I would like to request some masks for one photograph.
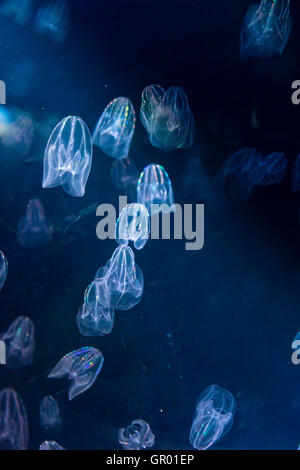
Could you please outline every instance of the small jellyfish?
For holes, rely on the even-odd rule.
[[[131,102],[128,98],[121,97],[116,98],[107,105],[98,121],[93,134],[92,140],[94,145],[99,146],[104,153],[114,158],[126,158],[128,155],[135,128],[135,112]]]
[[[35,346],[34,334],[35,330],[33,322],[27,317],[21,316],[16,318],[10,326],[6,333],[3,334],[0,338],[5,342],[6,348],[6,363],[9,368],[17,368],[30,365],[33,361],[33,357]]]
[[[139,250],[143,248],[148,240],[149,236],[150,227],[149,226],[149,214],[147,208],[142,204],[136,203],[132,203],[123,208],[116,224],[116,239],[117,243],[127,245],[129,241],[133,241],[135,249]]]
[[[64,41],[69,29],[70,23],[70,18],[69,7],[67,3],[63,0],[57,0],[43,3],[37,12],[35,19],[35,28],[37,32],[43,35],[50,37],[54,42],[61,43]]]
[[[285,176],[286,171],[288,162],[284,154],[278,152],[274,152],[264,157],[259,156],[248,173],[248,177],[251,182],[252,183],[258,186],[265,186],[275,184],[279,184]]]
[[[8,264],[5,256],[3,252],[1,250],[0,253],[0,292],[3,287],[6,280],[8,269]]]
[[[4,16],[12,18],[14,22],[20,26],[22,26],[29,20],[33,13],[33,0],[4,0],[0,7],[0,14],[3,14]]]
[[[240,52],[241,58],[246,59],[250,57],[270,57],[276,54],[282,54],[288,41],[292,27],[292,23],[290,13],[290,0],[262,0],[260,4],[254,4],[249,7],[247,11],[242,24],[240,44]]]
[[[139,173],[134,163],[131,159],[127,158],[117,158],[113,163],[111,169],[111,177],[114,184],[118,189],[124,190],[125,194],[132,200],[135,201],[137,197],[137,184],[139,176]]]
[[[151,164],[145,167],[138,180],[137,193],[137,199],[139,203],[145,205],[148,211],[151,215],[161,212],[169,213],[174,202],[173,191],[171,181],[168,174],[162,166],[157,164]]]
[[[39,199],[32,199],[27,203],[26,213],[19,222],[18,227],[18,238],[20,245],[30,248],[47,244],[51,241],[53,234],[53,226],[45,217],[44,209],[42,204]]]
[[[134,254],[131,248],[126,245],[120,245],[114,252],[111,258],[108,262],[105,269],[105,278],[110,294],[110,306],[117,310],[129,310],[140,302],[142,296],[144,285],[143,273],[140,268],[135,262]]]
[[[80,308],[77,314],[76,318],[76,322],[80,333],[84,336],[103,336],[111,333],[114,323],[114,309],[102,307],[100,303],[96,301],[89,301],[89,303],[84,303]],[[91,294],[87,294],[88,297],[91,297]],[[88,289],[91,287],[89,285]]]
[[[149,424],[142,420],[143,419],[139,419],[134,421],[129,425],[125,428],[121,428],[118,433],[118,438],[119,442],[125,450],[142,450],[153,446],[155,441],[155,437],[150,428]]]
[[[39,450],[43,451],[54,450],[66,450],[62,446],[55,441],[45,441],[39,446]]]
[[[91,136],[88,127],[81,118],[73,116],[69,116],[60,121],[54,129],[48,141],[44,157],[43,188],[51,188],[61,185],[66,192],[75,197],[82,197],[85,193],[85,186],[90,172],[92,160],[92,147]]]
[[[168,151],[181,148],[184,149],[192,147],[194,139],[194,130],[195,126],[193,113],[190,108],[187,96],[184,90],[180,87],[173,86],[163,93],[163,89],[156,85],[152,85],[144,90],[142,95],[141,118],[143,124],[147,129],[150,142],[154,146]]]
[[[61,422],[60,411],[58,403],[53,396],[46,396],[41,400],[40,405],[40,414],[41,426],[46,430],[59,430],[61,426]]]
[[[65,355],[52,370],[48,376],[48,378],[60,378],[67,376],[71,382],[68,394],[69,400],[71,400],[91,387],[97,378],[103,365],[104,359],[102,354],[98,349],[91,347],[84,347],[73,351]]]
[[[21,397],[12,389],[3,389],[0,393],[0,449],[7,450],[26,450],[28,446],[29,436],[29,431],[26,411]]]
[[[217,385],[211,385],[202,392],[197,402],[196,413],[190,432],[190,441],[194,448],[200,450],[205,450],[211,446],[227,434],[231,427],[233,422],[233,418],[236,407],[236,403],[234,398],[230,392]]]

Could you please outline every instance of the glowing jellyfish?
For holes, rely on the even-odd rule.
[[[44,157],[44,161],[43,188],[51,188],[61,185],[66,192],[71,195],[77,197],[83,196],[85,192],[85,186],[90,172],[92,159],[92,146],[90,133],[88,127],[81,118],[73,116],[69,116],[60,121],[53,131],[48,141]]]
[[[141,117],[142,122],[148,133],[149,140],[153,146],[166,150],[172,150],[182,148],[184,149],[192,146],[194,139],[194,130],[195,126],[193,113],[190,108],[187,96],[184,90],[180,87],[172,86],[166,91],[157,85],[152,85],[144,90],[142,94]]]
[[[1,250],[0,253],[0,292],[3,287],[6,280],[8,269],[8,264],[5,256],[3,252]]]
[[[50,37],[54,42],[61,43],[64,41],[69,29],[70,23],[70,18],[69,7],[67,3],[63,0],[57,0],[43,3],[37,12],[35,20],[35,28],[37,32],[43,35]]]
[[[42,204],[39,199],[33,199],[28,202],[25,215],[20,221],[18,227],[18,238],[20,245],[27,247],[32,247],[44,245],[50,242],[52,238],[53,234],[53,226],[45,217],[44,209]]]
[[[149,424],[141,419],[139,419],[134,421],[129,425],[125,428],[121,428],[118,434],[119,442],[125,450],[142,450],[147,448],[151,448],[155,442],[155,437],[150,428]]]
[[[144,204],[151,215],[160,212],[169,212],[171,207],[174,203],[174,199],[172,185],[169,177],[163,166],[156,164],[151,164],[145,167],[138,180],[137,193],[137,199],[140,204]]]
[[[255,56],[270,57],[277,53],[281,55],[288,41],[291,30],[292,24],[290,13],[290,0],[262,0],[260,4],[251,5],[247,11],[242,24],[240,53],[242,58],[255,57]]]
[[[40,405],[40,416],[41,426],[46,430],[57,430],[61,427],[61,423],[60,411],[58,403],[53,396],[46,396],[41,400]]]
[[[97,124],[93,133],[93,144],[100,147],[103,152],[114,158],[126,158],[128,155],[135,128],[135,112],[131,102],[128,98],[118,97],[109,103],[104,110]]]
[[[69,400],[71,400],[91,387],[97,378],[103,365],[104,359],[102,354],[98,349],[91,347],[84,347],[73,351],[65,355],[52,370],[48,376],[48,378],[60,378],[67,376],[71,382],[68,394]]]
[[[116,226],[116,239],[117,243],[127,245],[130,240],[134,243],[134,247],[138,250],[142,249],[148,240],[149,236],[150,227],[149,218],[149,214],[147,208],[142,204],[136,203],[132,203],[123,208],[118,219]]]
[[[29,436],[29,431],[26,411],[21,397],[12,389],[3,389],[0,393],[0,449],[7,450],[26,450],[28,446]]]
[[[211,446],[226,435],[231,428],[236,407],[236,403],[234,398],[230,392],[217,385],[211,385],[203,391],[198,400],[196,410],[196,415],[193,422],[190,433],[190,441],[194,448],[201,450],[205,450]]]
[[[62,446],[55,441],[45,441],[39,446],[39,450],[41,451],[58,450],[66,450]]]
[[[6,343],[6,362],[8,367],[15,368],[30,365],[33,361],[33,357],[35,346],[35,341],[34,336],[35,330],[33,322],[28,317],[20,316],[13,321],[6,333],[5,333],[0,337]]]
[[[83,304],[80,308],[76,317],[76,322],[79,330],[82,335],[87,336],[103,336],[108,334],[112,331],[114,323],[114,309],[102,307],[100,303],[95,300]],[[88,290],[93,287],[89,286]],[[91,293],[86,295],[91,296]]]

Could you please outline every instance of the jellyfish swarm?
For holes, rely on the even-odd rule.
[[[198,400],[196,410],[196,414],[190,432],[190,441],[194,448],[200,450],[204,450],[208,448],[227,434],[231,427],[233,422],[233,418],[236,407],[236,403],[234,398],[230,392],[217,385],[211,385],[203,391]]]
[[[44,209],[42,204],[39,199],[33,199],[28,202],[25,215],[20,221],[18,225],[18,238],[20,245],[30,248],[32,247],[44,245],[50,242],[52,238],[53,234],[53,227],[49,221],[45,217]]]
[[[0,336],[0,339],[4,341],[6,345],[6,363],[8,367],[13,369],[32,364],[35,345],[34,335],[35,331],[33,322],[28,317],[20,316],[13,321],[6,333]]]
[[[290,13],[290,0],[262,0],[260,4],[251,5],[247,11],[242,24],[240,44],[240,52],[241,58],[246,59],[249,57],[270,57],[276,54],[282,54],[283,51],[288,41],[291,30],[292,24]]]
[[[150,428],[149,424],[142,420],[143,419],[139,419],[134,421],[129,425],[125,428],[121,428],[118,433],[118,438],[119,442],[125,450],[140,450],[152,447],[155,441],[155,437]]]
[[[3,389],[0,393],[0,449],[7,450],[26,450],[28,446],[29,432],[26,411],[21,397],[12,389]]]
[[[8,269],[8,264],[5,256],[3,252],[1,250],[0,252],[0,291],[1,291],[3,287],[6,280]]]
[[[44,157],[44,167],[43,180],[42,184],[43,188],[51,188],[61,185],[66,192],[75,197],[82,197],[85,193],[85,186],[90,172],[92,160],[92,146],[90,133],[88,127],[81,118],[73,116],[69,116],[60,121],[54,129],[48,141]]]
[[[61,422],[60,411],[58,403],[53,396],[46,396],[41,400],[40,405],[40,419],[42,428],[46,430],[59,430],[61,426]]]
[[[114,185],[119,189],[123,190],[125,193],[131,200],[136,201],[137,193],[137,184],[139,176],[139,173],[134,163],[131,159],[127,158],[117,158],[112,165],[111,170],[111,177]]]
[[[145,205],[150,215],[160,212],[169,212],[171,207],[174,203],[174,199],[172,185],[169,177],[163,166],[156,164],[150,164],[143,170],[139,178],[137,188],[137,197],[138,203]]]
[[[48,376],[48,378],[60,378],[67,376],[71,382],[68,394],[69,400],[71,400],[91,387],[97,378],[103,365],[104,359],[102,354],[98,349],[91,347],[84,347],[73,351],[65,355],[52,370]]]
[[[103,152],[114,158],[126,158],[128,155],[135,128],[135,112],[131,102],[128,98],[122,97],[118,97],[109,103],[104,110],[94,130],[92,140],[94,145],[100,147]]]
[[[152,85],[145,88],[142,93],[142,100],[140,112],[141,121],[148,133],[148,138],[153,146],[166,150],[172,150],[180,148],[186,149],[192,146],[194,139],[194,130],[195,126],[193,113],[190,108],[187,96],[184,90],[180,87],[172,86],[166,92],[158,85]]]
[[[148,240],[150,228],[149,227],[149,214],[147,208],[142,204],[136,203],[132,203],[123,208],[116,224],[116,239],[117,243],[127,245],[131,240],[134,244],[135,249],[139,250],[143,248]]]
[[[69,29],[70,23],[70,18],[69,7],[67,3],[63,0],[58,0],[55,2],[46,2],[41,5],[37,12],[35,19],[35,28],[37,32],[43,35],[50,37],[54,42],[61,43],[64,41]]]
[[[40,443],[39,450],[41,451],[58,450],[65,450],[62,446],[55,441],[44,441],[41,445]]]

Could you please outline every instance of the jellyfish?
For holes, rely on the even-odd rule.
[[[92,146],[90,133],[88,127],[80,117],[70,116],[65,118],[57,124],[48,141],[44,157],[43,188],[51,188],[61,185],[66,192],[71,195],[77,197],[83,196],[85,192],[85,186],[90,172],[92,159]]]
[[[114,323],[114,311],[112,308],[108,308],[102,307],[100,303],[95,300],[83,304],[80,308],[77,314],[76,318],[76,322],[80,333],[84,336],[103,336],[108,334],[112,331]],[[91,289],[90,285],[87,289]],[[85,295],[89,297],[89,294]]]
[[[148,423],[141,419],[137,419],[125,428],[121,428],[118,433],[119,442],[125,450],[142,450],[147,448],[151,448],[154,444],[155,440],[155,436],[152,432]]]
[[[172,86],[166,91],[157,85],[152,85],[144,90],[142,94],[141,117],[142,122],[148,133],[149,140],[153,146],[166,150],[183,149],[190,148],[194,140],[194,130],[195,126],[193,113],[190,108],[187,96],[184,90],[180,87]]]
[[[0,291],[1,291],[3,287],[6,280],[8,269],[8,265],[7,260],[3,252],[1,250],[0,252]]]
[[[149,236],[150,227],[149,226],[149,214],[147,208],[142,204],[136,203],[132,203],[123,208],[118,219],[116,226],[116,241],[120,244],[125,244],[127,245],[129,241],[133,241],[134,247],[138,250],[142,249],[145,245],[148,240]]]
[[[205,450],[211,446],[226,435],[231,428],[236,407],[236,403],[234,398],[230,392],[217,385],[211,385],[202,392],[198,400],[196,410],[196,415],[193,422],[190,433],[190,441],[194,448],[200,450]]]
[[[55,441],[45,441],[39,446],[39,450],[43,451],[56,450],[66,450],[62,446]]]
[[[137,188],[137,197],[138,203],[145,205],[150,215],[160,212],[170,212],[174,203],[173,191],[171,181],[168,174],[162,166],[157,164],[151,164],[145,167],[139,178]]]
[[[60,378],[67,376],[71,382],[68,394],[69,400],[71,400],[91,387],[97,378],[103,365],[104,359],[102,354],[98,349],[91,347],[83,347],[73,351],[65,355],[52,370],[48,376],[48,378]]]
[[[291,30],[292,24],[290,13],[290,0],[263,0],[258,4],[254,4],[249,7],[247,11],[242,24],[240,44],[240,52],[241,58],[246,59],[249,57],[270,57],[276,54],[282,54],[288,41]]]
[[[50,242],[52,238],[53,234],[53,226],[45,217],[44,209],[42,204],[39,199],[32,199],[27,203],[26,213],[24,217],[20,220],[18,227],[18,238],[20,245],[27,247],[32,247],[44,245]]]
[[[60,411],[58,403],[54,397],[50,395],[51,396],[46,396],[41,400],[40,405],[40,414],[41,426],[46,430],[59,430],[61,426],[61,420]]]
[[[3,14],[4,16],[12,18],[14,22],[20,26],[22,26],[29,20],[33,13],[33,0],[4,0],[0,7],[0,14]]]
[[[118,189],[124,190],[125,194],[132,200],[135,201],[137,196],[137,184],[139,176],[139,173],[133,161],[127,157],[128,158],[117,158],[113,163],[111,169],[111,177],[114,184]]]
[[[6,362],[8,367],[13,368],[17,368],[30,365],[33,361],[33,357],[35,346],[34,334],[35,330],[34,325],[30,318],[23,316],[18,316],[12,323],[8,329],[7,332],[0,336],[1,340],[5,341],[6,349]]]
[[[50,37],[54,42],[61,43],[64,41],[66,36],[67,36],[70,25],[70,16],[69,7],[66,1],[62,0],[57,0],[43,3],[37,12],[35,19],[35,28],[37,32],[43,35]]]
[[[29,435],[29,431],[26,410],[20,396],[12,389],[3,389],[0,393],[0,448],[6,450],[26,450],[28,446]]]
[[[94,145],[99,146],[104,153],[114,158],[126,158],[128,155],[135,128],[135,112],[131,102],[128,98],[120,97],[116,98],[107,105],[98,121],[93,133],[92,141]]]

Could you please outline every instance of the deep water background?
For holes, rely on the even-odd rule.
[[[16,316],[25,315],[33,319],[36,329],[36,347],[33,365],[16,372],[0,365],[0,388],[11,386],[17,390],[25,402],[30,426],[30,449],[36,449],[47,436],[39,425],[39,402],[46,394],[57,394],[63,421],[62,432],[51,437],[68,449],[119,449],[117,430],[139,417],[147,421],[156,437],[155,449],[191,449],[188,437],[197,397],[208,385],[215,383],[231,391],[237,401],[237,411],[231,432],[212,448],[219,449],[296,449],[300,441],[300,368],[291,363],[291,342],[300,328],[300,228],[298,222],[299,195],[291,192],[291,167],[300,149],[299,125],[300,108],[291,104],[291,82],[299,78],[300,43],[298,36],[300,25],[300,3],[292,0],[293,30],[284,54],[270,59],[239,61],[240,24],[251,1],[235,0],[209,2],[174,0],[112,0],[108,1],[70,0],[72,19],[70,32],[62,46],[35,32],[30,21],[21,27],[0,15],[0,78],[7,83],[7,104],[30,113],[36,123],[33,145],[25,157],[0,151],[0,247],[7,256],[9,267],[7,282],[0,294],[0,331],[5,331]],[[74,318],[83,301],[83,293],[98,268],[108,260],[116,246],[114,241],[99,241],[96,236],[97,216],[91,215],[78,222],[65,237],[58,229],[50,245],[30,250],[19,247],[14,230],[24,212],[28,199],[40,198],[48,217],[58,222],[92,204],[117,203],[119,192],[111,183],[110,168],[113,160],[96,148],[84,198],[72,198],[60,189],[41,189],[43,151],[49,135],[39,133],[39,125],[53,119],[54,124],[67,115],[80,115],[92,130],[103,108],[116,96],[129,96],[138,114],[142,89],[151,83],[182,86],[186,91],[196,119],[196,140],[192,149],[165,153],[151,146],[138,118],[130,155],[139,169],[152,162],[163,164],[172,179],[176,203],[205,203],[205,247],[199,252],[185,251],[183,241],[149,241],[143,250],[136,252],[136,261],[144,272],[145,288],[141,302],[132,310],[117,313],[114,331],[104,338],[85,338],[78,333]],[[240,203],[233,202],[214,188],[212,178],[227,156],[243,146],[255,147],[264,152],[283,151],[289,161],[287,175],[280,185],[256,189],[250,200]],[[68,352],[83,346],[95,346],[103,352],[105,362],[99,378],[89,390],[68,403],[66,382],[47,379],[45,374],[32,382],[33,378],[49,370]],[[15,74],[16,66],[30,63],[32,71],[25,93],[18,93],[24,77]]]

